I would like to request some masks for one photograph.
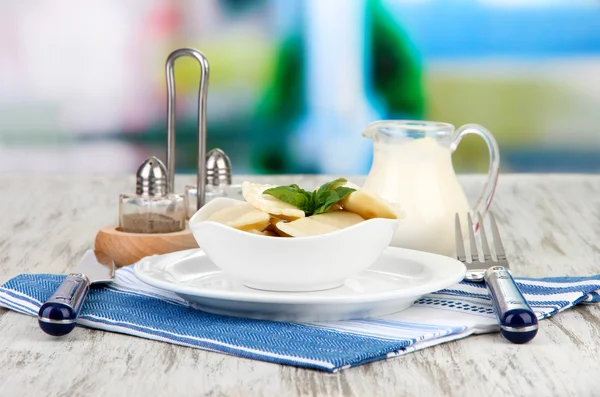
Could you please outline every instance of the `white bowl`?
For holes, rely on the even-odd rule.
[[[389,244],[393,236],[399,221],[379,218],[368,220],[344,229],[322,235],[294,238],[279,238],[244,232],[216,222],[205,220],[213,213],[227,207],[244,204],[244,201],[227,198],[216,198],[205,205],[190,219],[189,226],[199,246],[218,267],[251,288],[274,291],[313,291],[333,288],[343,285],[346,278],[354,276],[366,269],[377,260]]]

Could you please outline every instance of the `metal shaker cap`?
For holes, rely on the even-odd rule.
[[[167,186],[168,182],[167,177],[167,171],[166,167],[162,161],[156,157],[152,156],[145,160],[138,169],[136,175],[136,194],[143,196],[162,196],[167,194]]]
[[[223,185],[231,185],[232,180],[231,175],[231,162],[229,158],[223,150],[217,148],[207,152],[206,165],[206,184],[216,186]]]

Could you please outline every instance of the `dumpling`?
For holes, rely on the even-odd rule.
[[[207,219],[207,221],[214,221],[240,230],[247,231],[255,230],[262,233],[270,224],[270,215],[258,210],[251,205],[246,203],[242,204],[222,209],[210,215]]]
[[[242,183],[242,192],[244,199],[256,209],[266,213],[291,220],[305,217],[305,213],[294,205],[287,203],[267,194],[263,194],[264,191],[270,188],[278,187],[276,185],[258,184],[247,182]]]
[[[340,210],[310,216],[289,222],[280,221],[275,224],[275,228],[280,235],[292,237],[303,237],[324,234],[336,231],[356,224],[364,221],[364,218],[356,214]]]
[[[399,218],[400,212],[394,205],[382,199],[376,195],[348,182],[345,186],[357,189],[339,202],[345,210],[359,215],[366,219],[378,218],[397,219]]]

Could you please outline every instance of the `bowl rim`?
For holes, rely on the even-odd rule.
[[[325,236],[336,236],[342,233],[350,232],[359,227],[365,227],[374,223],[395,223],[394,228],[397,228],[398,224],[401,220],[400,218],[393,219],[389,218],[371,218],[350,226],[331,232],[312,236],[292,237],[279,237],[278,240],[281,241],[285,240],[290,241],[305,241],[313,239],[317,240],[325,238]],[[252,236],[252,238],[277,238],[274,236],[267,236],[267,235],[251,233],[247,231],[243,231],[223,224],[218,222],[206,220],[195,221],[194,219],[205,207],[203,207],[194,214],[188,221],[188,226],[192,232],[199,225],[204,225],[208,224],[214,227],[219,227],[229,231],[232,233],[239,233],[245,236]],[[215,203],[221,201],[226,201],[231,203],[236,202],[232,205],[250,204],[247,201],[235,199],[227,197],[218,197],[210,201]],[[294,244],[292,243],[281,243],[284,244]]]
[[[396,228],[400,220],[399,219],[377,218],[372,218],[341,229],[330,232],[312,236],[290,237],[278,237],[252,233],[234,228],[218,222],[206,220],[192,223],[189,223],[189,227],[192,232],[201,225],[210,225],[213,227],[217,227],[232,233],[236,233],[239,235],[248,236],[252,236],[252,238],[274,238],[280,241],[298,241],[317,240],[325,238],[328,236],[336,236],[354,231],[355,229],[360,228],[367,227],[374,223],[394,223]]]

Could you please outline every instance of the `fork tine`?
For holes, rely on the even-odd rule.
[[[460,262],[465,262],[467,258],[466,257],[465,249],[463,240],[462,231],[459,214],[456,212],[455,219],[455,240],[457,260],[462,261]]]
[[[498,228],[494,215],[490,212],[490,220],[495,249],[496,253],[497,260],[505,260],[506,258],[505,252],[500,235]]]
[[[481,214],[481,213],[478,212],[477,214],[479,226],[480,235],[483,253],[484,258],[484,262],[492,259],[490,250],[486,235],[485,233],[483,221]]]
[[[467,222],[468,220],[468,229],[470,244],[470,249],[472,261],[479,261],[478,251],[477,246],[476,240],[474,235],[472,218],[470,213],[468,213]]]

